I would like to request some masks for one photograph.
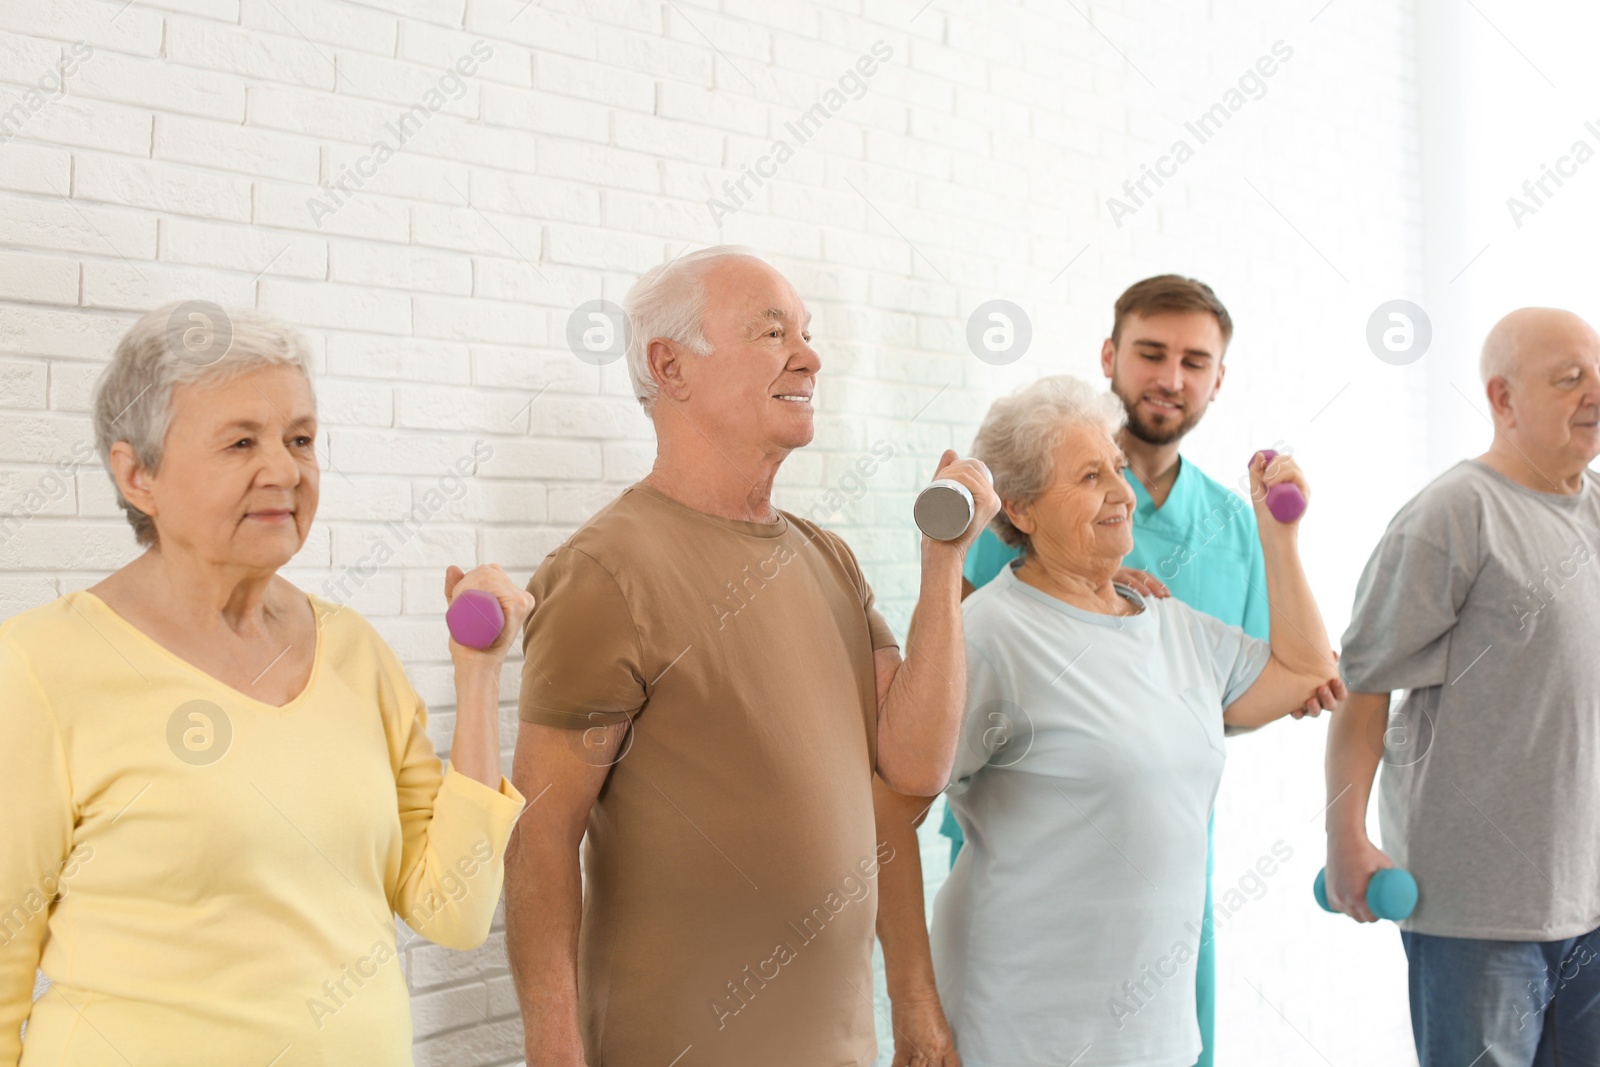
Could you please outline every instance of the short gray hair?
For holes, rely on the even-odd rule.
[[[656,339],[666,339],[682,345],[698,355],[707,356],[713,349],[703,327],[709,299],[703,279],[710,268],[723,259],[747,258],[765,262],[760,256],[743,246],[717,245],[678,257],[651,269],[638,279],[624,299],[624,311],[630,327],[625,356],[634,393],[646,414],[650,414],[660,388],[650,373],[648,358],[649,343]]]
[[[1112,438],[1126,421],[1126,410],[1120,398],[1071,375],[1047,376],[993,403],[979,429],[973,445],[974,455],[990,468],[998,497],[1014,504],[1029,504],[1038,498],[1049,485],[1053,474],[1053,452],[1069,429],[1083,425],[1097,427]],[[1030,537],[1011,523],[1003,507],[991,522],[991,527],[1006,545],[1029,549]]]
[[[111,448],[118,440],[129,443],[140,466],[150,472],[158,471],[172,417],[172,396],[175,385],[202,383],[221,384],[248,371],[268,366],[296,365],[311,383],[311,355],[306,340],[297,330],[262,312],[251,309],[224,309],[195,300],[168,305],[142,315],[124,334],[96,386],[93,421],[98,452],[109,473]],[[117,498],[141,546],[153,546],[158,539],[152,518],[128,502],[117,488]],[[197,329],[204,329],[201,346],[191,343]],[[207,347],[222,347],[222,354],[213,356]]]

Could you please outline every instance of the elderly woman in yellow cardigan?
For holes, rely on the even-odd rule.
[[[394,653],[357,611],[303,592],[277,573],[304,545],[318,507],[317,418],[306,344],[297,332],[259,313],[212,310],[209,321],[183,305],[144,315],[124,336],[98,386],[94,419],[97,443],[143,554],[98,584],[12,618],[0,627],[0,803],[8,819],[0,840],[0,1065],[410,1065],[410,1006],[397,952],[395,914],[420,935],[450,948],[472,948],[486,939],[501,888],[503,848],[525,801],[500,773],[497,703],[501,666],[532,600],[495,565],[445,574],[444,598],[473,587],[496,596],[508,618],[498,642],[481,651],[450,642],[458,707],[447,771],[426,734],[426,709]],[[36,967],[50,980],[46,993],[33,1001]]]

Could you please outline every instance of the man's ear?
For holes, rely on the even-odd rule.
[[[1516,425],[1511,399],[1511,390],[1508,380],[1502,376],[1496,376],[1491,378],[1485,387],[1485,393],[1494,415],[1508,426]]]
[[[1217,371],[1217,376],[1213,386],[1213,391],[1210,398],[1214,400],[1221,390],[1226,374],[1226,363],[1219,360]]]
[[[1105,378],[1112,379],[1114,374],[1116,347],[1111,338],[1106,338],[1103,343],[1101,354],[1101,367]]]
[[[689,392],[689,385],[684,375],[684,353],[676,343],[663,338],[654,338],[647,345],[647,361],[650,373],[659,388],[660,393],[678,401],[686,400]]]

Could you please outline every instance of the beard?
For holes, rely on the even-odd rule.
[[[1138,405],[1140,396],[1127,390],[1122,383],[1113,378],[1112,389],[1123,403],[1127,415],[1126,428],[1133,437],[1148,444],[1160,446],[1169,444],[1182,438],[1199,423],[1204,413],[1203,407],[1198,413],[1193,413],[1187,408],[1180,409],[1159,422],[1151,420]]]
[[[1143,411],[1134,406],[1130,406],[1124,401],[1127,411],[1127,429],[1136,438],[1151,445],[1165,445],[1181,439],[1200,421],[1201,415],[1186,415],[1181,418],[1167,418],[1158,423],[1146,418]]]

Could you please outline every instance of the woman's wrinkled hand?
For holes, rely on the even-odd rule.
[[[515,583],[498,564],[489,563],[465,572],[455,565],[448,566],[445,577],[444,592],[447,605],[462,591],[473,589],[488,593],[499,601],[505,618],[500,634],[492,645],[482,650],[468,648],[451,639],[452,656],[467,654],[487,656],[503,662],[511,643],[536,605],[533,596]]]

